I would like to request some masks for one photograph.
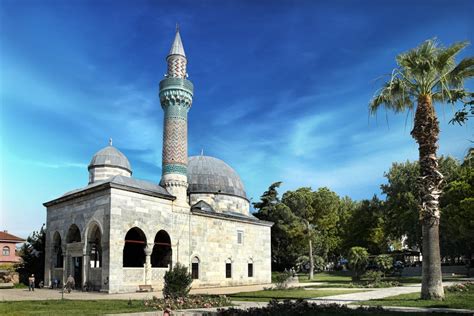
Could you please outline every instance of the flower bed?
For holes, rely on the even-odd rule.
[[[160,299],[154,296],[152,299],[145,299],[143,303],[145,307],[155,310],[166,310],[164,309],[177,310],[195,308],[202,308],[221,307],[228,306],[232,305],[231,300],[224,295],[217,296],[203,295],[193,295],[186,297],[182,298],[178,298],[172,299],[173,298]]]

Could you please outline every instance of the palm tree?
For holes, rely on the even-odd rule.
[[[422,227],[422,241],[423,261],[421,299],[444,299],[444,293],[442,285],[439,243],[439,228],[440,212],[438,199],[441,193],[441,187],[443,176],[438,169],[438,165],[436,153],[438,146],[439,125],[433,104],[433,102],[455,102],[468,94],[463,85],[464,80],[474,76],[474,57],[466,58],[456,65],[455,59],[456,55],[467,46],[468,42],[458,42],[449,47],[442,47],[434,38],[424,42],[419,46],[405,53],[398,55],[396,59],[398,67],[393,70],[390,78],[376,94],[369,105],[369,110],[373,114],[382,106],[396,112],[414,109],[416,105],[413,129],[411,135],[419,145],[420,185],[420,192],[419,217]]]

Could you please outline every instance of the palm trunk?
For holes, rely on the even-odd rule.
[[[420,220],[422,227],[422,243],[423,247],[422,252],[423,256],[422,269],[422,280],[421,299],[427,299],[440,300],[444,298],[444,293],[442,282],[439,240],[439,226],[440,214],[438,198],[441,193],[440,187],[443,177],[438,168],[438,164],[436,155],[439,130],[439,125],[434,108],[432,103],[431,96],[419,96],[415,117],[414,127],[411,134],[419,146],[419,155],[420,175],[419,179],[420,193]]]

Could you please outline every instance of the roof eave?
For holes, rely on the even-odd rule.
[[[46,207],[49,207],[55,205],[77,198],[89,195],[98,192],[112,188],[118,189],[150,196],[157,197],[169,200],[175,200],[176,198],[175,196],[162,194],[160,193],[142,189],[137,188],[121,184],[110,182],[106,182],[106,183],[90,188],[82,190],[81,191],[72,193],[44,203],[42,204]]]

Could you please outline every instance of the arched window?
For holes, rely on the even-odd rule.
[[[79,228],[74,224],[72,224],[69,229],[68,232],[66,242],[67,240],[67,243],[81,242],[81,236]]]
[[[145,262],[145,254],[144,249],[146,245],[146,239],[145,235],[141,229],[135,227],[130,229],[127,233],[125,237],[125,243],[123,253],[123,267],[143,267]]]
[[[226,278],[232,278],[232,262],[230,258],[226,260],[226,264],[225,269]]]
[[[55,267],[58,268],[62,268],[63,266],[63,259],[62,246],[61,237],[59,233],[59,232],[56,231],[54,234],[53,239],[53,249],[55,257],[54,259]]]
[[[91,268],[100,268],[102,265],[102,259],[101,236],[101,232],[99,227],[95,224],[93,224],[89,231],[88,238],[89,260],[89,264]]]
[[[253,277],[254,272],[253,261],[252,259],[249,259],[248,264],[248,275],[249,279],[251,277]]]
[[[152,267],[171,267],[172,253],[171,242],[170,237],[166,231],[160,230],[156,235],[154,240],[154,244],[153,251],[151,257],[151,263]]]
[[[194,257],[192,260],[192,270],[191,268],[192,274],[192,279],[199,279],[199,265],[200,261],[198,257]]]
[[[8,246],[4,246],[3,249],[2,254],[3,252],[3,256],[9,256],[10,254],[10,248]]]

